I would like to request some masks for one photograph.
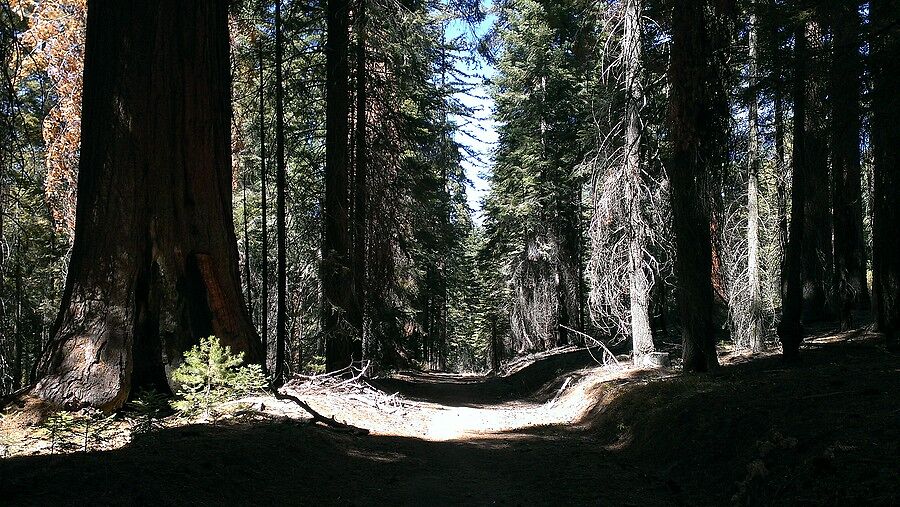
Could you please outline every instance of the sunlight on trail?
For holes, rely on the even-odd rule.
[[[403,399],[399,407],[389,407],[369,402],[361,396],[347,396],[336,393],[316,393],[303,395],[306,401],[317,410],[328,416],[335,415],[339,420],[370,430],[373,435],[409,437],[437,441],[478,439],[503,433],[513,433],[538,426],[565,425],[578,422],[587,412],[598,404],[604,392],[603,384],[612,380],[625,378],[636,370],[628,368],[595,367],[568,374],[554,381],[546,402],[528,401],[514,401],[486,404],[473,403],[462,406],[447,405],[426,401]],[[440,374],[433,385],[446,387],[448,383],[464,379]],[[425,377],[419,386],[432,384]]]
[[[536,403],[512,402],[491,406],[467,407],[446,407],[434,412],[427,424],[427,431],[423,438],[437,441],[467,439],[507,432],[513,432],[537,426],[571,424],[581,419],[587,411],[597,404],[601,384],[624,373],[623,369],[612,371],[598,368],[583,378],[569,385],[558,397],[541,404]]]

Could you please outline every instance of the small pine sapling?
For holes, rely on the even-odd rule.
[[[161,420],[169,408],[166,395],[154,390],[141,389],[127,406],[135,415],[132,426],[132,434],[141,434],[150,432],[158,428]]]
[[[76,418],[71,412],[65,411],[59,411],[50,415],[42,425],[50,441],[50,453],[54,454],[59,451],[63,452],[69,450],[79,447],[74,441],[75,437]]]
[[[115,419],[115,415],[108,415],[101,411],[96,409],[85,409],[80,416],[76,418],[73,430],[77,431],[81,446],[83,452],[87,452],[93,448],[98,448],[103,443],[114,435],[116,428]]]
[[[263,390],[267,384],[260,365],[240,366],[243,362],[243,354],[232,354],[229,347],[223,347],[213,335],[204,339],[185,354],[184,362],[174,371],[172,377],[178,386],[177,392],[179,399],[172,402],[173,408],[186,415],[192,416],[201,415],[206,418],[215,417],[215,406]]]

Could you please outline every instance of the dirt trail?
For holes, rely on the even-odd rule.
[[[485,437],[543,426],[565,426],[579,421],[597,402],[595,394],[605,383],[630,377],[638,372],[626,366],[600,366],[585,349],[577,349],[542,357],[511,374],[500,376],[464,375],[440,373],[406,372],[368,382],[373,389],[333,392],[326,389],[305,389],[301,386],[287,386],[288,391],[301,398],[325,416],[336,415],[340,420],[370,430],[373,435],[409,437],[437,441]],[[280,405],[277,413],[293,417],[305,416],[295,407]],[[373,391],[388,394],[390,398],[372,396]]]
[[[374,434],[363,437],[346,435],[290,420],[179,427],[143,436],[128,446],[115,451],[0,459],[0,504],[65,504],[200,505],[283,503],[306,505],[615,505],[897,504],[900,492],[900,357],[886,353],[877,339],[860,333],[809,342],[800,365],[784,365],[777,356],[746,361],[731,357],[720,371],[707,375],[621,372],[611,379],[609,371],[577,365],[568,369],[541,363],[548,376],[529,383],[518,377],[476,379],[466,377],[413,374],[378,383],[389,394],[401,390],[408,407],[392,414],[359,401],[357,411],[345,413],[352,422],[369,421]],[[569,376],[571,385],[552,407],[546,406]],[[510,382],[522,384],[515,400],[503,395]],[[330,400],[308,399],[328,414]]]

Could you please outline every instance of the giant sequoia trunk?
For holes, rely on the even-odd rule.
[[[878,329],[885,334],[889,348],[900,349],[900,249],[897,242],[900,237],[900,143],[900,94],[900,57],[900,0],[873,0],[870,5],[873,28],[871,41],[874,84],[872,102],[873,111],[872,136],[874,157],[873,236],[874,305]]]
[[[711,8],[704,2],[684,2],[672,11],[672,43],[669,70],[670,87],[668,117],[670,153],[667,165],[671,181],[672,220],[675,233],[677,290],[677,300],[682,329],[684,366],[686,370],[705,371],[717,365],[713,316],[714,299],[712,281],[711,207],[712,203],[711,176],[722,163],[718,136],[724,131],[722,102],[719,79],[710,60],[714,54],[718,16],[706,14]]]
[[[230,89],[227,2],[213,0],[180,2],[165,0],[154,2],[89,2],[85,61],[82,130],[75,237],[61,309],[54,328],[52,340],[41,361],[35,393],[53,403],[68,406],[93,406],[109,410],[122,406],[134,386],[145,384],[166,385],[165,369],[179,362],[183,352],[201,337],[212,334],[250,361],[261,361],[263,352],[242,300],[235,233],[231,209],[230,120]]]
[[[349,82],[349,2],[345,0],[327,0],[326,81],[326,132],[325,193],[323,213],[324,228],[320,274],[322,286],[322,327],[325,338],[326,370],[333,371],[348,366],[353,358],[353,333],[349,323],[352,294],[353,275],[350,256],[349,179],[349,123],[350,105]]]
[[[840,316],[842,328],[847,329],[852,326],[851,310],[868,304],[868,290],[866,278],[866,257],[862,218],[863,214],[861,184],[860,135],[861,126],[860,89],[862,74],[862,62],[859,47],[860,18],[857,5],[852,2],[843,2],[833,8],[831,19],[834,49],[831,76],[832,127],[831,134],[833,215],[834,225],[833,241],[834,259],[833,298]]]

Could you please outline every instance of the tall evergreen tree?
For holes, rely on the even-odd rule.
[[[642,0],[626,0],[623,48],[625,63],[625,139],[626,207],[629,213],[629,235],[628,258],[630,285],[629,296],[630,300],[631,334],[635,363],[640,363],[641,359],[654,351],[654,347],[650,317],[650,281],[645,264],[645,252],[648,247],[644,208],[647,204],[641,197],[644,187],[643,166],[641,109],[644,101],[643,86],[643,59],[642,55],[643,5]]]
[[[349,116],[350,112],[349,51],[350,4],[345,0],[327,0],[326,79],[326,131],[325,192],[323,214],[323,235],[321,277],[322,283],[322,329],[325,336],[326,370],[331,371],[347,367],[352,361],[352,346],[353,336],[347,319],[351,303],[352,275],[350,260],[349,178]]]
[[[835,293],[832,299],[837,307],[843,330],[852,327],[851,311],[868,305],[868,295],[865,242],[863,224],[863,202],[861,186],[861,121],[860,94],[863,73],[860,36],[861,22],[858,2],[840,2],[830,7],[828,20],[831,31],[833,52],[830,75],[831,120],[830,124],[831,172],[834,259],[832,288]]]
[[[705,371],[718,366],[713,311],[711,217],[716,179],[714,175],[721,170],[723,159],[721,137],[727,112],[721,80],[714,58],[723,49],[721,44],[725,12],[705,1],[689,3],[675,7],[672,12],[672,43],[669,70],[670,91],[668,113],[669,151],[667,166],[671,182],[672,219],[676,243],[677,300],[682,331],[684,368],[691,371]]]
[[[284,47],[282,12],[282,0],[275,1],[275,83],[276,121],[275,129],[276,137],[276,208],[277,260],[276,288],[277,294],[276,330],[273,382],[277,385],[284,383],[285,367],[285,346],[287,338],[287,261],[286,246],[287,240],[286,217],[286,177],[284,103],[284,77],[283,73]]]
[[[748,174],[747,197],[748,218],[747,235],[747,265],[749,289],[749,345],[752,352],[760,352],[764,344],[763,333],[760,270],[761,253],[759,200],[760,172],[762,163],[761,142],[759,128],[759,31],[758,15],[755,3],[751,1],[751,10],[749,32],[749,76],[750,100],[748,114],[749,129],[748,148]]]

